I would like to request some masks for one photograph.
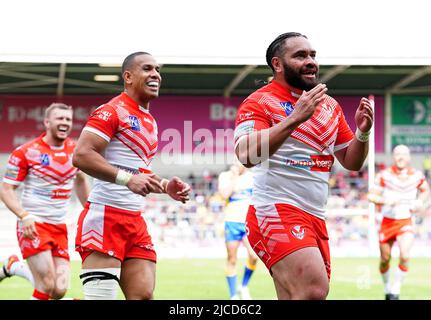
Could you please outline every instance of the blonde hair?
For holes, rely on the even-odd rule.
[[[50,113],[55,109],[68,110],[69,110],[73,111],[72,106],[62,103],[55,102],[53,103],[45,109],[45,118],[49,118]]]
[[[393,149],[393,153],[396,154],[394,153],[398,152],[402,151],[401,152],[405,151],[409,156],[410,154],[410,150],[408,146],[401,144],[396,146]]]

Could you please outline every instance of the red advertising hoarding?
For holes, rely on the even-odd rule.
[[[151,103],[150,111],[158,122],[159,136],[159,152],[176,151],[187,153],[199,148],[209,152],[217,153],[222,152],[233,152],[233,129],[236,110],[243,98],[237,97],[226,99],[222,97],[210,96],[201,97],[191,96],[162,96]],[[54,96],[38,95],[0,95],[0,102],[0,153],[9,153],[17,146],[22,144],[44,131],[43,122],[44,110],[51,102],[62,102],[74,106],[74,126],[72,137],[77,139],[91,111],[96,107],[108,101],[113,96],[65,96],[60,100]],[[376,152],[384,152],[384,102],[383,97],[376,97]],[[343,96],[336,97],[343,108],[347,122],[355,130],[354,115],[361,97]]]

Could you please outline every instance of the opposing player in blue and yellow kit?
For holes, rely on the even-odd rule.
[[[224,210],[225,216],[225,237],[227,253],[226,275],[229,288],[230,299],[235,300],[240,298],[247,300],[251,299],[248,288],[248,284],[252,274],[256,267],[257,259],[256,255],[250,246],[246,234],[245,220],[252,192],[252,188],[253,178],[251,172],[237,162],[227,171],[223,172],[219,175],[218,188],[220,195],[226,199],[227,203]],[[244,244],[248,252],[248,259],[244,271],[241,288],[237,291],[237,281],[236,270],[238,249],[241,242]]]

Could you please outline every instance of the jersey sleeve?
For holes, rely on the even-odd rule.
[[[258,131],[272,127],[269,117],[265,113],[262,107],[257,103],[253,101],[245,101],[239,108],[236,118],[235,125],[234,137],[235,147],[238,143],[240,139],[254,132]]]
[[[375,182],[374,180],[375,185],[374,188],[380,191],[384,191],[383,190],[386,185],[385,180],[383,176],[383,172],[378,172],[375,177]]]
[[[20,185],[25,179],[28,173],[29,165],[22,148],[16,148],[9,157],[4,177],[2,181],[13,185]]]
[[[337,136],[334,147],[334,151],[337,151],[346,148],[354,138],[354,135],[346,120],[343,112],[339,104],[337,102],[337,109],[338,107],[340,113],[340,117],[338,127],[338,131]]]
[[[109,142],[116,133],[119,125],[119,122],[117,114],[115,110],[112,106],[108,105],[103,105],[96,109],[90,116],[83,130],[84,131],[89,131],[96,134],[105,140]]]

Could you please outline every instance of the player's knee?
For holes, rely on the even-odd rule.
[[[51,298],[56,300],[60,299],[64,297],[67,291],[67,289],[64,289],[56,288],[51,292],[50,296]]]
[[[328,278],[327,278],[325,273],[325,275],[319,275],[315,274],[317,275],[309,282],[305,284],[305,288],[304,289],[305,295],[304,299],[309,300],[325,300],[328,294],[329,290],[329,285]]]
[[[115,300],[117,297],[117,290],[119,282],[120,268],[101,268],[99,269],[83,269],[81,273],[80,278],[82,279],[83,285],[84,296],[86,300]]]
[[[153,298],[153,290],[149,288],[142,288],[144,289],[140,289],[139,292],[135,292],[129,293],[126,295],[126,299],[129,300],[152,300]]]
[[[141,296],[141,300],[149,300],[153,299],[153,290],[146,290],[144,291],[143,291]]]
[[[237,260],[235,259],[231,259],[233,260],[228,260],[227,263],[227,269],[234,269],[236,268]]]
[[[380,258],[380,264],[383,266],[385,266],[390,263],[391,257],[392,256],[388,253],[389,254],[384,253],[386,254],[382,254]]]
[[[235,266],[237,262],[237,257],[234,255],[229,255],[227,260],[228,264],[233,265],[231,266]]]
[[[307,295],[305,299],[310,300],[325,300],[329,292],[329,286],[324,284],[318,284],[320,285],[315,284],[317,285],[310,286],[307,291]]]
[[[379,266],[382,271],[384,269],[385,270],[389,267],[390,261],[390,259],[382,259],[380,260],[380,264]]]
[[[52,296],[52,295],[55,290],[55,277],[53,272],[49,271],[42,277],[41,282],[41,286],[43,287],[42,291],[46,293],[50,296]]]

